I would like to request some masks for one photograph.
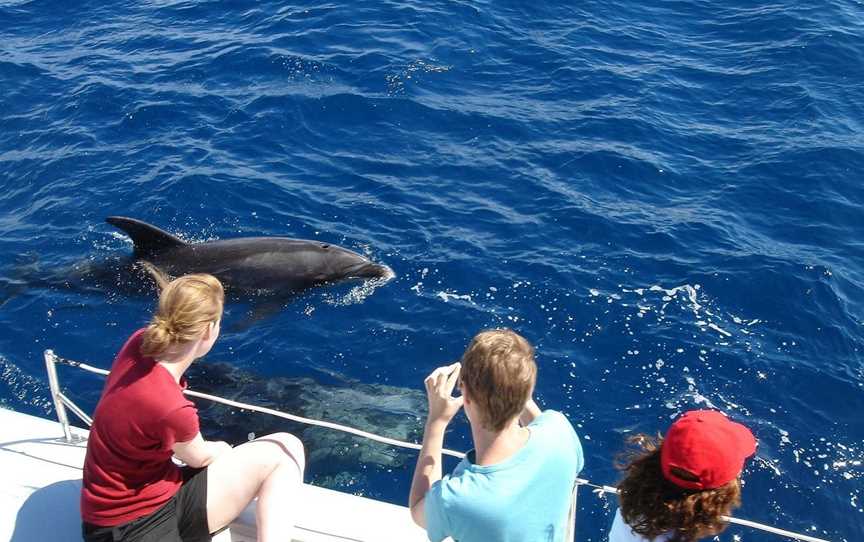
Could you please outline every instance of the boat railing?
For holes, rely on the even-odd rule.
[[[66,410],[67,408],[89,426],[93,423],[92,419],[68,397],[64,394],[60,388],[56,365],[61,364],[77,368],[91,373],[107,376],[109,371],[77,361],[61,357],[55,354],[52,349],[44,350],[44,356],[51,394],[59,422],[62,426],[65,440],[70,443],[80,441],[79,437],[72,432]],[[270,415],[300,423],[339,431],[396,447],[420,450],[423,445],[390,438],[336,423],[312,419],[268,408],[240,402],[187,389],[182,392],[187,395],[241,409]],[[729,516],[721,516],[728,523],[764,531],[791,539],[809,542],[829,542],[828,540],[790,531],[748,520]],[[570,515],[570,526],[571,535],[567,540],[573,540],[576,507],[578,502],[578,491],[581,486],[589,487],[596,495],[618,494],[618,490],[613,486],[595,484],[585,479],[577,478],[572,495]],[[442,449],[443,454],[462,459],[466,453],[447,449]]]

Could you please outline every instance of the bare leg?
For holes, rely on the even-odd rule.
[[[297,508],[305,461],[303,446],[299,439],[287,433],[278,433],[262,437],[237,447],[217,457],[208,468],[208,490],[207,499],[208,521],[210,532],[215,532],[233,521],[254,498],[258,496],[257,515],[258,540],[262,542],[273,540],[289,541],[295,518],[291,512]]]
[[[278,466],[265,481],[259,492],[256,513],[256,521],[258,529],[258,541],[263,542],[274,541],[285,542],[290,541],[300,503],[300,492],[302,480],[302,474],[294,462],[287,462]]]

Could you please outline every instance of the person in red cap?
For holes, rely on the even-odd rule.
[[[741,485],[739,479],[746,459],[755,453],[756,441],[750,430],[741,424],[733,422],[720,412],[709,410],[693,410],[685,413],[674,422],[661,440],[638,434],[628,441],[638,447],[626,455],[624,463],[617,465],[626,473],[619,485],[619,506],[609,536],[609,542],[694,542],[702,538],[719,534],[728,525],[721,519],[740,504]]]

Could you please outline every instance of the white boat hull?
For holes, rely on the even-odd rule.
[[[61,425],[57,422],[0,408],[0,470],[3,480],[0,484],[0,541],[23,542],[81,542],[79,498],[81,483],[81,471],[85,457],[87,430],[72,428],[73,435],[79,438],[78,442],[71,444],[65,442]],[[408,508],[304,484],[301,501],[285,505],[301,508],[293,539],[298,542],[352,541],[381,541],[418,542],[428,540],[424,531],[413,524]],[[256,537],[253,503],[218,540],[254,541]]]

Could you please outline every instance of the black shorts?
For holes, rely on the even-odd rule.
[[[207,514],[207,469],[193,469],[186,467],[183,471],[184,482],[180,489],[167,503],[157,510],[147,515],[114,527],[99,527],[85,522],[82,527],[84,540],[90,542],[210,542],[212,536],[209,532]]]

